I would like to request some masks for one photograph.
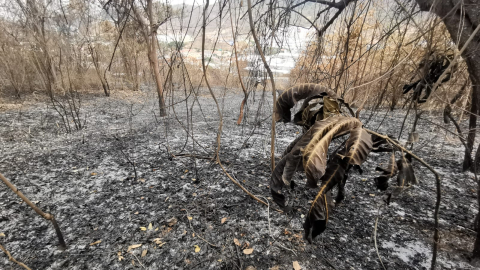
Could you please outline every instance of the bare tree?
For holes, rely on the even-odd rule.
[[[147,48],[148,58],[155,81],[159,100],[160,116],[166,116],[165,106],[165,102],[163,94],[163,87],[160,72],[157,54],[157,45],[158,47],[157,32],[158,28],[168,20],[170,16],[170,12],[168,6],[160,7],[164,9],[163,18],[157,18],[156,14],[159,14],[154,11],[154,5],[152,0],[147,0],[143,1],[140,1],[143,6],[145,15],[141,14],[139,8],[132,1],[132,7],[136,20],[140,26],[141,32],[147,44]]]

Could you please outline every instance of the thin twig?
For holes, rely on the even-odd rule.
[[[6,248],[1,245],[0,244],[0,249],[7,255],[9,260],[28,270],[32,270],[30,268],[23,263],[16,260],[16,259],[12,257],[9,251],[5,249]]]
[[[192,226],[189,218],[187,217],[189,217],[188,212],[186,209],[181,209],[184,210],[186,212],[186,216],[189,223],[191,229],[195,234],[197,236],[202,240],[206,242],[208,244],[213,247],[219,247],[217,246],[213,244],[212,244],[202,237],[197,233],[195,231]]]
[[[378,219],[378,215],[376,218],[374,230],[374,242],[377,255],[382,266],[384,270],[386,270],[386,269],[383,263],[379,253],[377,242],[377,229]]]
[[[220,158],[217,158],[217,161],[220,166],[228,178],[235,184],[239,187],[252,198],[261,203],[269,207],[269,203],[265,202],[257,197],[245,188],[236,180],[228,173],[220,161]],[[272,208],[273,209],[278,212],[282,213],[283,211],[278,209]]]
[[[297,253],[292,249],[290,249],[284,246],[278,242],[275,243],[277,243],[277,247],[278,246],[293,253],[296,257],[297,255]]]
[[[132,252],[129,253],[134,256],[142,267],[145,268],[146,268],[141,262],[137,256]]]
[[[270,214],[269,210],[270,208],[269,204],[268,199],[262,196],[258,196],[264,198],[268,205],[267,206],[267,212],[268,226],[270,237],[274,240],[276,239],[274,238],[271,230],[270,221]]]

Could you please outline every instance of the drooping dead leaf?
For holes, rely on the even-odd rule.
[[[148,230],[152,230],[153,228],[152,223],[149,223],[148,228]]]
[[[141,257],[145,257],[148,251],[148,249],[144,249],[141,254]]]
[[[140,228],[142,231],[146,231],[148,229],[145,227],[140,227]]]
[[[201,248],[197,245],[194,245],[195,249],[195,251],[196,253],[200,252]]]
[[[299,264],[298,261],[293,261],[293,268],[296,270],[300,270],[302,268]]]
[[[127,252],[128,252],[133,249],[135,249],[142,246],[142,244],[135,244],[130,246],[129,246],[127,250]]]
[[[221,219],[221,224],[223,224],[227,221],[228,217],[225,217]]]
[[[240,243],[238,239],[236,238],[234,238],[234,241],[235,245],[240,246]]]
[[[252,248],[248,249],[244,249],[243,252],[243,253],[247,255],[252,254],[252,253],[254,249]]]
[[[90,246],[96,245],[102,242],[102,240],[97,240],[99,241],[96,241],[92,243],[90,243]]]

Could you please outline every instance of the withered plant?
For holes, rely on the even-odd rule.
[[[286,197],[282,190],[283,186],[289,186],[293,189],[295,184],[292,179],[296,171],[304,171],[307,178],[306,187],[311,188],[320,188],[312,202],[304,223],[305,237],[309,242],[324,231],[333,206],[332,189],[338,187],[335,203],[340,203],[345,197],[344,187],[352,168],[363,164],[371,151],[378,152],[391,152],[390,161],[387,168],[376,168],[383,173],[375,179],[378,189],[385,190],[388,186],[388,180],[396,175],[398,188],[417,183],[412,166],[412,154],[393,140],[364,128],[363,124],[355,115],[352,109],[334,92],[317,84],[301,84],[287,90],[281,94],[277,102],[274,116],[275,122],[291,122],[291,110],[298,101],[304,99],[303,105],[295,115],[294,123],[304,127],[304,133],[294,140],[285,150],[271,177],[270,186],[273,199],[284,211],[290,211],[291,205],[286,205]],[[396,150],[402,153],[396,162],[395,157]],[[333,139],[340,142],[334,148]],[[348,114],[341,107],[347,108]]]

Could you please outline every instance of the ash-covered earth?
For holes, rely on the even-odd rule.
[[[228,172],[252,193],[270,203],[270,208],[255,201],[234,184],[213,159],[219,119],[215,104],[207,91],[202,90],[196,99],[192,94],[185,102],[185,93],[177,90],[174,97],[168,96],[168,117],[159,117],[158,102],[154,91],[130,92],[113,92],[111,97],[104,97],[99,94],[83,94],[81,116],[86,128],[69,134],[65,134],[60,117],[48,101],[25,100],[24,104],[0,105],[0,172],[44,211],[55,215],[69,247],[64,251],[58,249],[58,241],[52,224],[39,216],[4,185],[0,184],[0,233],[5,233],[0,242],[15,258],[33,269],[292,269],[295,261],[304,269],[383,269],[380,259],[386,269],[429,269],[432,255],[434,212],[436,193],[434,176],[416,161],[414,167],[419,184],[406,189],[387,206],[374,183],[375,167],[385,163],[388,155],[372,153],[362,166],[363,174],[351,173],[346,186],[346,198],[330,215],[327,230],[310,244],[303,239],[303,220],[317,191],[305,188],[305,175],[297,172],[295,180],[299,187],[288,192],[295,210],[288,214],[277,213],[269,191],[270,158],[271,93],[254,92],[250,96],[245,120],[242,125],[236,125],[242,95],[217,89],[216,93],[224,116],[221,149],[221,159]],[[473,269],[468,260],[476,234],[473,230],[473,220],[477,212],[476,187],[473,174],[460,172],[464,148],[457,138],[429,121],[443,125],[441,115],[424,113],[417,128],[421,139],[412,149],[441,174],[442,196],[440,214],[440,247],[437,269]],[[374,113],[367,110],[360,116],[367,128],[387,134],[398,135],[405,111],[382,111]],[[297,125],[277,124],[276,150],[277,158],[301,131]],[[0,252],[0,269],[21,269],[4,255]],[[404,143],[413,121],[410,116],[400,141]]]

